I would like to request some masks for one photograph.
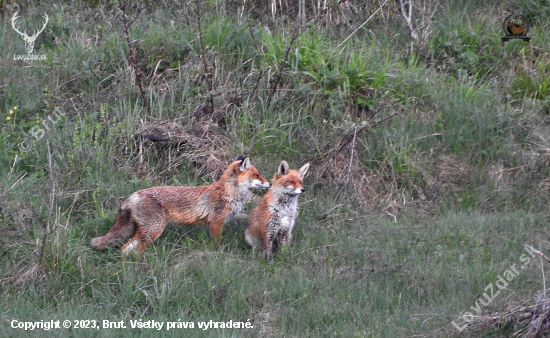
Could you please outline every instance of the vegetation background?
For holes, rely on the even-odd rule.
[[[494,337],[547,335],[548,313],[542,262],[536,257],[523,267],[524,243],[549,252],[550,152],[550,26],[550,5],[545,1],[414,0],[409,2],[372,0],[274,1],[119,1],[79,0],[63,2],[1,0],[0,5],[0,128],[0,336],[5,337],[109,337],[160,336],[158,331],[143,329],[67,329],[23,331],[11,328],[11,321],[72,320],[148,321],[251,321],[253,329],[185,329],[159,332],[165,337]],[[226,225],[221,248],[212,244],[205,227],[170,227],[141,258],[122,259],[118,247],[106,252],[93,252],[87,242],[110,229],[120,203],[135,190],[160,185],[201,185],[213,183],[225,166],[242,153],[268,178],[283,158],[294,168],[311,161],[292,244],[268,266],[245,245],[242,221]],[[39,29],[48,13],[48,25],[37,39],[34,54],[47,56],[45,61],[14,60],[14,55],[25,55],[24,40],[12,29],[11,19],[18,10],[20,29]],[[501,44],[503,19],[511,12],[523,14],[529,25],[530,44],[517,39]],[[486,305],[477,306],[483,294],[512,265],[524,268]],[[531,305],[543,310],[526,321],[496,325],[484,315],[528,310]],[[477,316],[461,334],[452,324],[463,325],[465,311]]]

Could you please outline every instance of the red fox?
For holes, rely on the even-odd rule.
[[[288,162],[282,161],[279,166],[277,172],[272,180],[272,186],[257,205],[252,210],[248,218],[245,239],[250,246],[255,247],[262,246],[265,253],[265,258],[268,263],[277,251],[279,245],[288,245],[290,242],[297,209],[297,204],[298,196],[305,191],[302,185],[303,178],[307,172],[310,164],[308,163],[304,165],[298,170],[289,170]]]
[[[220,243],[224,222],[230,220],[239,212],[249,196],[249,188],[269,188],[271,184],[251,165],[248,157],[239,157],[238,160],[229,165],[219,180],[209,186],[191,187],[154,187],[138,191],[130,195],[122,204],[115,219],[115,223],[106,235],[91,239],[90,243],[91,247],[97,250],[104,250],[107,246],[119,244],[125,241],[131,236],[131,240],[122,247],[122,254],[126,255],[133,250],[139,254],[153,241],[161,235],[167,222],[171,221],[177,223],[191,225],[209,224],[210,236]]]

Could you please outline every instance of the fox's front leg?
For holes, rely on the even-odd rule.
[[[265,251],[265,259],[268,264],[271,260],[273,256],[273,246],[272,242],[269,242]]]
[[[280,236],[280,242],[282,246],[286,246],[290,244],[291,239],[292,235],[290,231],[281,231]]]
[[[214,239],[217,244],[220,244],[221,242],[222,235],[224,223],[224,218],[219,217],[215,217],[210,223],[209,226],[210,236]]]
[[[273,256],[274,252],[274,240],[273,236],[269,236],[268,234],[264,240],[263,247],[265,254],[265,259],[268,264],[271,260]]]

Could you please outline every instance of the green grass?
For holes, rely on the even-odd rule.
[[[136,85],[118,5],[86,1],[54,6],[31,1],[19,9],[22,18],[46,11],[51,19],[36,45],[35,53],[47,55],[47,61],[23,62],[4,58],[0,67],[0,178],[0,231],[0,337],[34,336],[127,337],[390,337],[459,335],[450,322],[459,322],[495,280],[514,264],[520,267],[525,243],[549,252],[545,231],[550,197],[548,171],[548,41],[544,24],[536,13],[549,13],[548,4],[537,1],[515,6],[532,20],[532,51],[519,41],[508,42],[502,56],[500,5],[471,1],[440,4],[426,41],[411,50],[407,30],[397,10],[389,6],[342,43],[374,10],[355,0],[356,14],[332,2],[325,13],[306,3],[307,25],[299,25],[297,5],[279,9],[273,20],[270,6],[245,7],[230,1],[178,4],[166,1],[128,8],[129,32],[150,114]],[[88,240],[109,231],[121,202],[134,191],[157,185],[209,185],[216,175],[210,164],[218,160],[224,165],[241,154],[252,156],[252,163],[269,179],[284,158],[293,169],[311,161],[292,243],[268,264],[244,242],[244,224],[234,221],[225,226],[222,246],[214,245],[205,227],[170,226],[141,258],[122,258],[118,247],[102,253],[91,250]],[[542,288],[540,261],[532,259],[490,305],[481,307],[481,315],[505,310],[510,304],[528,304]],[[100,329],[61,329],[27,331],[10,328],[12,321],[95,320]],[[148,141],[138,137],[146,127],[168,121],[192,140],[173,144]],[[10,20],[16,9],[9,5],[2,18],[0,45],[6,56],[25,51],[21,37],[11,30]],[[130,329],[130,321],[192,322],[196,328],[170,330]],[[250,322],[253,329],[199,329],[198,322]],[[500,337],[512,334],[509,329],[468,333],[472,337]],[[101,327],[104,320],[125,322],[127,329]],[[46,235],[43,262],[39,258],[46,223],[52,231]],[[55,180],[54,210],[49,209],[52,186],[50,170]],[[54,123],[48,120],[58,108],[64,115]],[[52,148],[52,167],[48,166],[47,141]],[[36,138],[46,122],[50,131]]]
[[[121,260],[118,251],[98,255],[87,247],[88,234],[76,228],[62,234],[67,241],[58,245],[73,250],[58,253],[55,266],[48,267],[53,273],[37,285],[28,285],[18,292],[7,292],[1,301],[7,318],[18,318],[22,320],[66,318],[70,319],[123,320],[128,324],[131,319],[155,320],[159,321],[250,320],[255,329],[248,331],[233,330],[225,333],[238,336],[254,336],[267,329],[291,335],[336,336],[396,336],[426,331],[446,324],[462,311],[467,311],[484,291],[484,287],[521,258],[523,243],[534,243],[538,238],[527,233],[543,231],[544,220],[525,213],[514,213],[504,216],[490,216],[474,213],[452,212],[435,220],[431,216],[421,220],[406,219],[398,224],[382,219],[359,217],[344,222],[340,219],[319,222],[313,209],[323,203],[309,200],[310,207],[300,217],[293,245],[270,265],[266,265],[259,256],[254,257],[244,243],[239,225],[227,226],[223,247],[215,250],[204,234],[204,229],[172,228],[146,253],[142,261]],[[539,264],[531,263],[485,311],[495,309],[511,299],[519,300],[531,296],[529,289],[540,288]],[[137,331],[117,329],[102,330],[101,334],[131,335]],[[188,335],[215,336],[220,334],[219,329],[208,332],[193,329]],[[96,335],[82,330],[79,335]]]

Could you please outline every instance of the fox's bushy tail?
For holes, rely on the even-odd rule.
[[[135,231],[136,226],[131,217],[131,210],[128,208],[121,208],[118,213],[115,219],[115,223],[108,232],[108,233],[103,236],[97,237],[90,240],[90,246],[96,250],[105,250],[108,246],[112,246],[116,245],[121,244],[131,237]]]

